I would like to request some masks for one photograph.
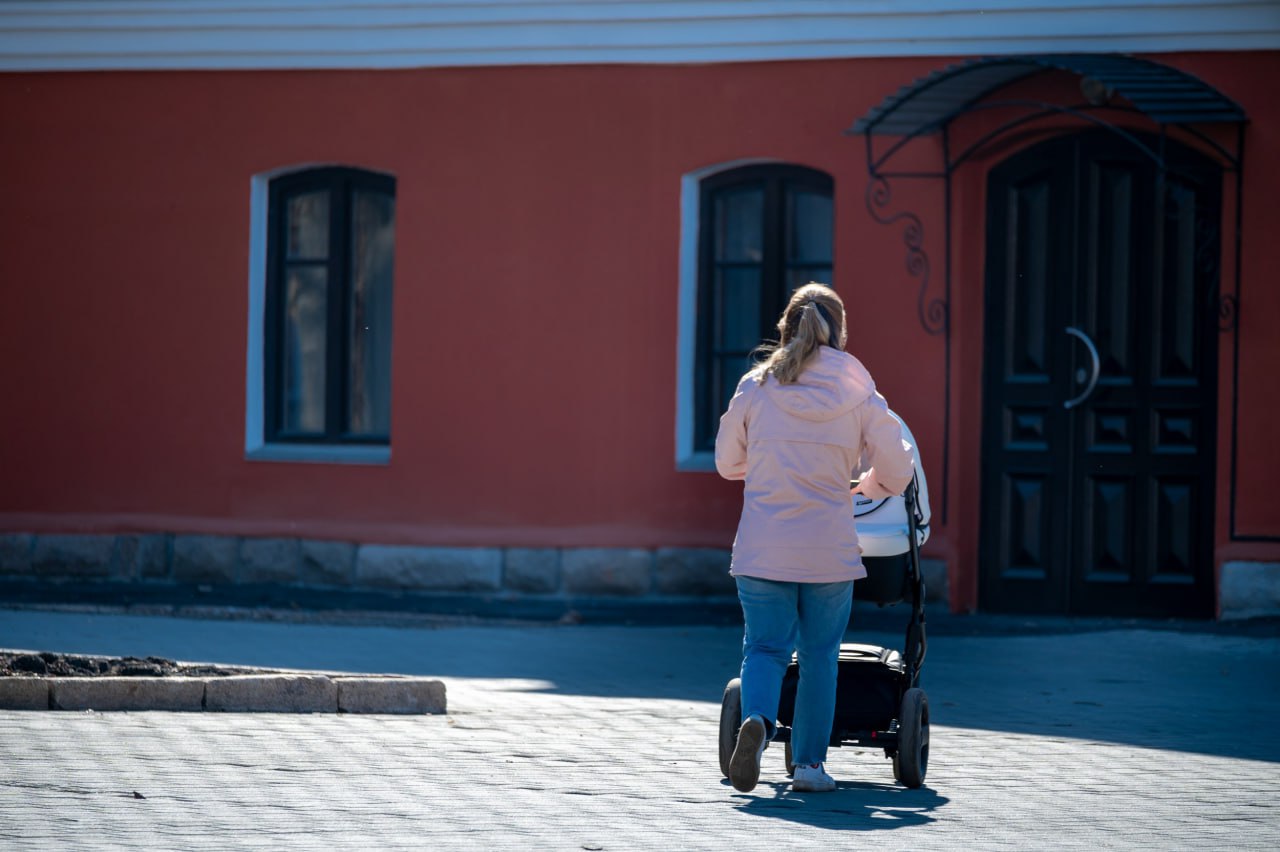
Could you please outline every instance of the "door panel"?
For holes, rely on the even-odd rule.
[[[1095,613],[1122,612],[1127,590],[1144,584],[1141,554],[1151,545],[1143,527],[1149,513],[1143,510],[1140,494],[1145,485],[1141,460],[1145,442],[1134,425],[1142,416],[1146,360],[1132,343],[1145,334],[1140,306],[1150,304],[1155,174],[1140,152],[1097,138],[1088,147],[1072,141],[1079,205],[1074,212],[1080,265],[1069,314],[1058,321],[1080,327],[1098,349],[1099,377],[1093,393],[1068,415],[1072,462],[1068,483],[1068,530],[1072,544],[1079,543],[1067,572],[1070,578],[1065,611]],[[1073,370],[1091,369],[1086,351],[1075,345]]]
[[[1086,581],[1104,583],[1129,582],[1134,564],[1133,539],[1129,532],[1133,529],[1134,508],[1133,479],[1128,477],[1111,478],[1091,477],[1084,501],[1084,519],[1085,524],[1083,566]]]
[[[1060,261],[1066,254],[1065,219],[1060,201],[1071,189],[1051,161],[1041,161],[1012,172],[989,195],[986,384],[1001,389],[985,398],[981,577],[983,604],[999,596],[994,608],[1036,611],[1050,589],[1065,586],[1065,529],[1053,520],[1067,511],[1061,486],[1068,468],[1061,450],[1066,424],[1060,405],[1069,390],[1064,365],[1068,352],[1062,333],[1053,334],[1055,318],[1066,310],[1064,282],[1071,276]]]
[[[1044,580],[1049,570],[1044,535],[1048,528],[1050,503],[1046,476],[1009,474],[1005,478],[1005,504],[1009,522],[1009,532],[1004,555],[1005,577]]]
[[[1211,298],[1215,295],[1219,174],[1181,148],[1168,154],[1169,171],[1162,177],[1146,154],[1112,134],[1093,132],[1051,140],[1020,154],[993,170],[989,181],[980,592],[982,607],[994,610],[1096,614],[1208,616],[1212,614],[1212,489],[1215,326]]]
[[[1006,349],[1006,380],[1039,383],[1050,382],[1048,342],[1046,338],[1046,294],[1051,292],[1050,271],[1047,265],[1052,221],[1050,202],[1052,193],[1047,175],[1037,175],[1014,189],[1010,196],[1010,247],[1014,250],[1007,267],[1014,281],[1025,281],[1028,287],[1006,286],[1005,320],[1009,335]]]
[[[1197,482],[1191,477],[1158,477],[1153,480],[1157,536],[1154,562],[1150,577],[1161,582],[1189,583],[1194,580],[1196,549],[1193,533],[1195,529]]]
[[[1141,226],[1135,222],[1135,194],[1140,178],[1129,164],[1096,163],[1092,165],[1090,191],[1096,214],[1088,223],[1087,239],[1085,296],[1085,314],[1093,331],[1091,336],[1100,353],[1102,375],[1122,381],[1132,375],[1137,263],[1133,249],[1135,239],[1140,239]]]

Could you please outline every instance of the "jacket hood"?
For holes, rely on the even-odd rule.
[[[811,358],[795,383],[783,385],[770,375],[762,385],[768,399],[787,413],[802,419],[813,421],[828,421],[848,412],[868,399],[875,391],[874,381],[867,370],[857,358],[843,351],[822,345]]]

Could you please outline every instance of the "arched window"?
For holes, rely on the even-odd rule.
[[[713,452],[718,422],[741,376],[750,368],[749,352],[763,340],[777,338],[775,324],[792,291],[811,280],[831,285],[833,269],[833,181],[827,174],[801,166],[769,163],[753,164],[709,175],[699,182],[698,212],[696,356],[693,375],[694,395],[693,454]]]
[[[263,428],[266,445],[388,445],[390,437],[392,296],[395,217],[395,179],[386,175],[344,167],[324,167],[288,173],[269,180],[268,192],[263,366]]]

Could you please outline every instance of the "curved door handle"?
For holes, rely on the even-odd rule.
[[[1082,393],[1074,398],[1064,401],[1064,409],[1070,409],[1084,402],[1092,393],[1098,380],[1100,372],[1100,359],[1098,351],[1094,343],[1086,333],[1076,327],[1067,327],[1063,330],[1068,334],[1077,337],[1084,343],[1088,350],[1091,358],[1091,373],[1086,387]]]

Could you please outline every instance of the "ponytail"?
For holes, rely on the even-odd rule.
[[[797,381],[806,364],[821,345],[829,345],[842,349],[844,341],[844,314],[843,305],[836,294],[825,285],[810,283],[796,291],[778,323],[781,344],[767,344],[758,348],[757,352],[766,353],[767,357],[757,368],[757,381],[763,382],[770,373],[783,385]]]

